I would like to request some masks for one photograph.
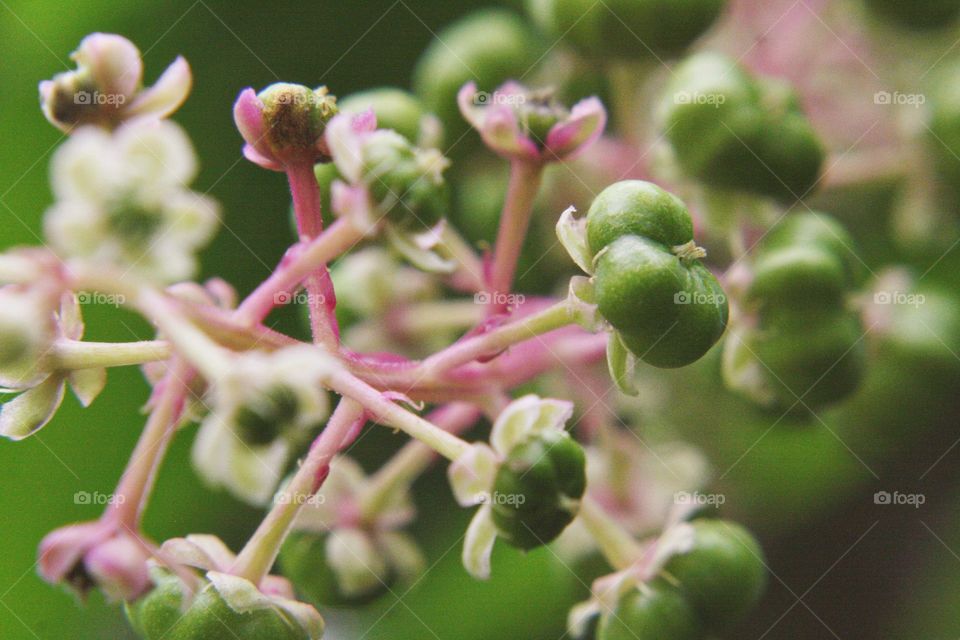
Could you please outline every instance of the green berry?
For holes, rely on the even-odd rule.
[[[733,61],[719,54],[703,53],[692,57],[678,67],[668,88],[665,131],[680,165],[690,175],[715,188],[746,191],[792,202],[808,193],[817,183],[825,152],[814,130],[800,109],[796,94],[785,84],[776,80],[755,78]]]
[[[792,323],[784,319],[777,324],[763,328],[755,340],[752,348],[776,400],[776,407],[784,409],[794,407],[802,411],[805,406],[813,410],[844,398],[855,391],[862,379],[865,367],[865,355],[864,331],[857,317],[844,311],[830,316],[826,316],[815,322],[806,317],[798,317]]]
[[[708,629],[712,631],[722,631],[741,620],[757,605],[765,588],[767,577],[762,550],[752,535],[738,524],[722,520],[699,519],[691,523],[694,529],[694,543],[690,550],[672,557],[664,567],[666,574],[679,582],[679,587]]]
[[[642,236],[668,247],[683,245],[693,240],[693,226],[688,210],[680,199],[652,183],[636,180],[628,180],[618,182],[606,188],[593,200],[587,215],[587,237],[590,250],[594,255],[622,235]]]
[[[411,94],[401,89],[390,87],[382,87],[359,92],[338,101],[340,112],[356,114],[371,108],[376,115],[378,128],[394,130],[409,140],[415,141],[419,139],[421,122],[426,112],[421,102]]]
[[[313,640],[311,634],[296,620],[280,609],[274,608],[264,608],[247,612],[240,612],[231,607],[211,583],[207,583],[199,590],[185,609],[183,601],[184,595],[182,584],[177,576],[167,574],[150,593],[135,602],[126,604],[126,613],[132,627],[146,640]]]
[[[761,250],[765,252],[789,246],[816,247],[828,252],[842,262],[848,285],[856,284],[863,266],[855,253],[855,241],[843,226],[835,219],[827,214],[811,212],[789,214],[770,231],[763,240]]]
[[[617,58],[658,60],[679,55],[713,24],[724,8],[725,0],[605,0],[603,4],[588,0],[526,0],[527,11],[535,23],[554,41],[565,41],[587,56],[599,58]]]
[[[500,535],[512,545],[527,550],[548,543],[557,537],[575,517],[586,485],[584,450],[565,431],[552,431],[539,434],[516,446],[507,455],[496,475],[492,494],[489,498],[494,522]]]
[[[621,335],[625,344],[637,357],[654,366],[669,368],[684,366],[702,357],[722,335],[728,318],[727,299],[715,277],[698,261],[687,262],[663,245],[639,236],[626,235],[609,244],[597,258],[595,276],[597,302],[600,312]]]
[[[483,10],[471,14],[441,30],[419,60],[414,72],[415,93],[422,99],[427,110],[438,115],[453,139],[467,128],[457,108],[456,96],[461,87],[470,81],[474,81],[480,90],[491,92],[506,80],[521,77],[537,62],[541,55],[535,34],[517,15],[505,10]]]
[[[602,614],[596,640],[700,640],[704,637],[697,613],[688,600],[682,593],[663,579],[657,579],[648,584],[642,584],[622,596],[614,609]]]
[[[765,322],[773,322],[773,317],[785,314],[830,313],[843,306],[847,288],[847,281],[842,262],[834,255],[815,246],[807,245],[797,245],[762,253],[754,265],[754,278],[747,292],[747,299],[758,306]]]
[[[293,583],[297,590],[307,601],[316,606],[359,606],[369,603],[386,593],[394,582],[395,576],[389,575],[385,581],[382,575],[370,580],[371,588],[363,593],[345,593],[341,587],[341,582],[337,575],[327,562],[327,534],[299,531],[293,531],[283,545],[278,559],[283,573]]]
[[[875,13],[885,19],[910,29],[920,30],[941,29],[947,27],[955,21],[960,12],[960,3],[956,0],[914,0],[907,2],[900,0],[866,0],[867,7]]]

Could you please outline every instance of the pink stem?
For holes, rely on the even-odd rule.
[[[138,531],[141,518],[155,481],[158,469],[175,431],[175,426],[183,410],[190,383],[196,373],[178,357],[168,363],[169,370],[158,386],[159,393],[148,420],[115,491],[115,496],[122,496],[123,500],[115,500],[102,519],[110,521]]]
[[[501,313],[507,309],[508,295],[512,290],[517,264],[527,233],[535,199],[542,180],[543,167],[542,163],[523,160],[512,160],[511,165],[511,172],[506,201],[502,212],[491,265],[487,280],[487,290],[490,295],[489,314]]]
[[[319,236],[323,229],[320,193],[311,162],[288,164],[286,171],[293,201],[293,205],[301,241],[307,242]],[[309,306],[314,342],[335,350],[339,342],[339,332],[334,312],[336,301],[331,279],[326,265],[322,265],[306,278],[305,287],[309,297]]]

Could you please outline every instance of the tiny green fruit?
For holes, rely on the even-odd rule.
[[[700,640],[704,637],[698,615],[686,597],[677,589],[661,578],[646,584],[642,584],[622,596],[614,609],[602,615],[596,636],[597,640]]]

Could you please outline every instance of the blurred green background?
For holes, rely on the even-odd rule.
[[[730,497],[731,514],[755,528],[766,546],[774,575],[766,602],[738,637],[765,638],[957,638],[960,628],[960,520],[956,511],[960,451],[949,449],[960,434],[956,417],[960,379],[952,359],[932,377],[929,362],[909,363],[886,351],[857,398],[823,415],[825,424],[803,429],[780,425],[717,390],[716,361],[664,377],[688,398],[675,419],[721,468],[734,467],[719,483]],[[337,95],[384,84],[407,86],[416,57],[444,24],[486,2],[437,0],[273,2],[197,0],[142,2],[7,0],[0,3],[0,139],[0,245],[39,244],[41,216],[50,199],[46,164],[62,136],[43,119],[37,106],[37,82],[71,66],[67,56],[89,31],[125,34],[144,51],[148,83],[180,53],[190,61],[196,79],[193,95],[175,117],[192,137],[203,165],[197,188],[210,191],[223,205],[225,227],[204,255],[204,275],[225,274],[242,294],[266,276],[290,240],[285,180],[242,160],[230,110],[235,96],[245,86],[261,87],[277,80],[329,85]],[[75,492],[109,494],[143,425],[139,412],[148,390],[138,370],[112,370],[106,392],[82,414],[71,396],[49,428],[23,443],[0,442],[0,544],[0,640],[132,638],[119,612],[95,596],[85,605],[36,577],[35,546],[46,532],[67,522],[97,518],[100,506],[75,504]],[[469,580],[458,563],[467,514],[457,508],[438,473],[422,480],[417,498],[424,519],[414,528],[429,557],[431,571],[407,593],[403,588],[360,613],[330,612],[330,638],[559,639],[570,604],[585,597],[589,571],[577,577],[546,548],[524,556],[498,546],[493,580],[484,585]],[[189,432],[173,445],[147,518],[146,530],[158,540],[193,532],[215,532],[237,549],[255,527],[259,514],[223,494],[206,491],[188,466]],[[882,223],[882,198],[855,197],[822,205],[862,224],[856,232],[878,264],[911,258],[923,270],[934,262],[930,256],[897,256],[869,231]],[[137,339],[151,336],[145,323],[111,308],[87,308],[88,339]],[[921,510],[877,508],[871,497],[876,490],[922,491],[928,500]],[[960,259],[951,251],[928,278],[956,298]],[[364,439],[372,459],[385,455],[399,440],[387,432]],[[852,202],[869,213],[858,218]]]

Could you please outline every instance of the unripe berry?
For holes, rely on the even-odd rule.
[[[867,7],[872,11],[885,19],[910,29],[921,30],[942,29],[951,24],[960,14],[960,3],[956,0],[914,0],[910,2],[904,2],[900,0],[866,0]]]
[[[663,579],[658,579],[646,584],[642,584],[622,596],[614,609],[602,615],[596,636],[597,640],[702,640],[703,634],[697,613],[681,592]]]
[[[213,582],[205,582],[189,603],[184,603],[184,589],[178,577],[166,574],[152,591],[138,601],[126,605],[126,613],[132,627],[146,640],[318,640],[320,634],[304,627],[299,619],[280,607],[266,606],[239,611],[237,604],[231,605]]]
[[[622,235],[642,236],[660,244],[670,247],[686,244],[693,239],[693,226],[688,210],[680,199],[652,183],[638,180],[624,180],[605,188],[593,201],[587,215],[587,237],[590,250],[594,255]]]
[[[279,557],[279,561],[284,575],[294,584],[298,592],[309,602],[318,606],[359,606],[370,602],[387,592],[395,581],[396,576],[385,563],[382,567],[383,571],[374,571],[374,567],[365,567],[369,576],[365,581],[367,588],[346,592],[342,581],[328,561],[329,533],[294,531],[283,544]]]
[[[677,68],[666,95],[665,130],[679,163],[688,174],[715,188],[747,191],[791,202],[800,198],[813,188],[819,178],[824,152],[816,133],[800,109],[796,95],[790,87],[776,80],[754,78],[734,61],[718,54],[704,53],[690,58]]]
[[[536,62],[540,56],[536,35],[520,18],[511,12],[500,10],[486,10],[473,13],[444,28],[420,58],[414,72],[414,88],[429,111],[438,115],[453,137],[466,129],[457,108],[457,95],[462,86],[473,80],[481,90],[490,92],[506,80],[523,76]]]
[[[776,225],[763,239],[761,248],[764,252],[789,246],[816,247],[831,254],[842,262],[848,287],[857,283],[863,264],[854,252],[855,241],[846,229],[834,218],[828,215],[811,211],[802,213],[791,213]]]
[[[751,534],[738,524],[729,521],[700,519],[692,522],[695,534],[693,546],[690,550],[672,557],[664,567],[664,571],[679,582],[679,588],[689,601],[707,628],[712,631],[722,631],[739,621],[757,604],[765,588],[767,579],[762,550]]]
[[[565,431],[548,431],[539,434],[516,446],[509,452],[497,473],[490,499],[493,519],[500,535],[511,544],[522,549],[531,549],[550,542],[561,533],[576,515],[580,499],[585,489],[585,456],[582,448]]]
[[[688,212],[680,200],[652,184],[640,181],[624,181],[608,187],[593,202],[587,216],[587,238],[590,251],[595,254],[595,272],[596,298],[600,312],[620,334],[624,343],[637,357],[656,367],[678,367],[692,363],[704,355],[723,333],[728,319],[728,301],[715,277],[698,260],[704,253],[694,245],[692,223]]]
[[[589,0],[527,0],[527,10],[534,22],[554,40],[561,40],[569,43],[585,55],[599,58],[660,59],[679,55],[712,25],[724,7],[725,0],[607,0],[602,5]]]
[[[805,245],[797,245],[762,253],[754,265],[754,277],[747,291],[747,302],[756,304],[766,323],[775,322],[775,318],[782,314],[813,314],[832,313],[843,306],[848,287],[842,263],[836,256],[815,246]]]
[[[371,108],[376,116],[378,128],[393,130],[412,141],[418,141],[421,131],[421,125],[427,113],[419,99],[404,90],[391,87],[381,87],[352,94],[338,101],[338,106],[341,113],[357,114]]]

